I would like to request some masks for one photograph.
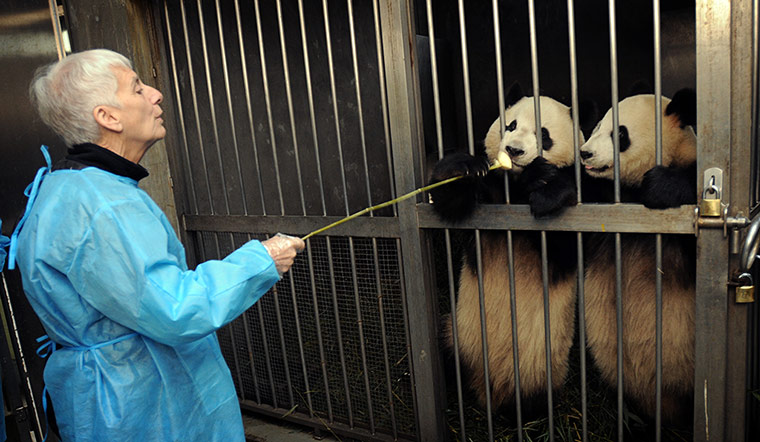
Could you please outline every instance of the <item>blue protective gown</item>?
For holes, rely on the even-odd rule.
[[[183,247],[162,211],[133,179],[91,167],[80,170],[55,170],[45,176],[18,237],[17,260],[27,297],[52,340],[63,347],[52,353],[43,373],[63,441],[244,441],[244,435],[240,410],[230,372],[224,360],[214,331],[231,321],[257,301],[279,278],[274,262],[259,241],[248,242],[221,261],[209,261],[198,265],[195,271],[188,271]]]

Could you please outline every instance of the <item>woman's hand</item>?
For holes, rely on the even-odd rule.
[[[274,261],[278,272],[281,276],[290,269],[294,262],[296,254],[304,250],[305,244],[300,238],[286,235],[279,233],[278,234],[262,242],[262,243]]]

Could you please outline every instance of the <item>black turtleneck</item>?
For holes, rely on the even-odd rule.
[[[58,162],[53,168],[53,170],[68,169],[82,169],[86,167],[95,167],[114,174],[130,178],[138,181],[145,177],[149,174],[147,170],[141,166],[109,150],[92,143],[85,143],[76,145],[68,149],[68,154],[66,158]]]

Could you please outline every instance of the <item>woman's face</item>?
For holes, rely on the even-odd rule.
[[[142,83],[134,71],[123,67],[114,67],[118,83],[118,89],[116,95],[121,106],[116,112],[122,124],[122,135],[128,143],[136,143],[148,146],[163,138],[166,133],[161,116],[163,112],[159,105],[164,97],[157,89]]]

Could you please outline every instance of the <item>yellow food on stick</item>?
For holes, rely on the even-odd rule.
[[[512,163],[511,159],[508,154],[504,151],[499,151],[498,155],[497,156],[497,162],[496,162],[501,168],[505,170],[509,170],[512,169]]]

